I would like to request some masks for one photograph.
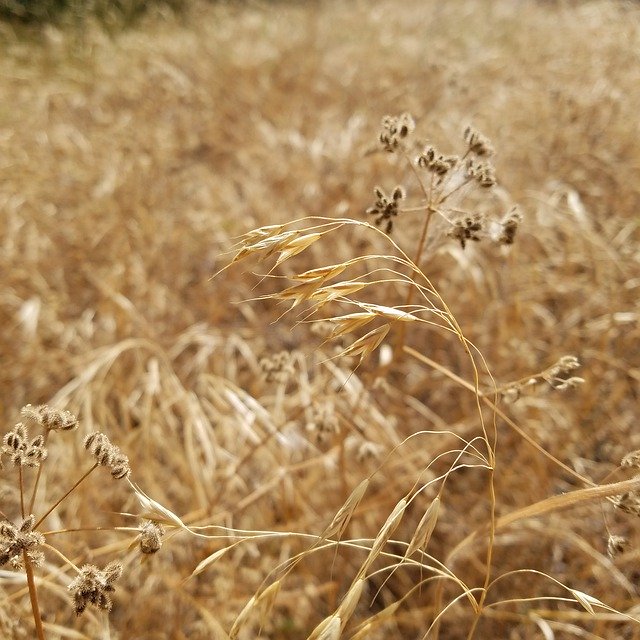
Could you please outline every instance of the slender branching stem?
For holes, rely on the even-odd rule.
[[[34,506],[38,488],[40,480],[42,473],[42,469],[47,460],[43,460],[39,465],[30,501],[29,502],[29,506],[28,513],[32,513]],[[50,431],[46,430],[44,437],[43,448],[47,447],[46,446]]]
[[[65,493],[65,494],[53,504],[41,518],[36,523],[33,528],[35,530],[58,505],[62,503],[83,481],[91,474],[96,467],[98,467],[97,461],[66,493]]]
[[[19,483],[20,495],[21,515],[24,520],[25,517],[24,491],[24,481],[23,474],[22,465],[18,466]]]
[[[34,575],[33,566],[26,550],[23,550],[23,558],[26,572],[30,601],[38,640],[45,640],[44,630],[42,623],[41,616],[36,588]]]

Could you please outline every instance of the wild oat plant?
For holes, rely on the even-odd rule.
[[[307,218],[287,224],[263,226],[242,236],[233,263],[252,258],[269,266],[260,278],[263,285],[274,279],[278,286],[257,301],[273,300],[285,305],[280,319],[289,318],[293,327],[308,326],[321,342],[319,364],[338,373],[340,385],[324,398],[307,397],[307,430],[322,451],[337,450],[338,468],[352,486],[348,499],[311,545],[273,570],[236,619],[228,637],[251,637],[263,627],[268,611],[295,568],[316,555],[325,555],[331,564],[344,557],[337,583],[343,586],[335,607],[308,635],[309,640],[325,640],[399,637],[438,638],[446,625],[446,638],[482,638],[491,625],[531,616],[546,638],[572,621],[574,631],[584,619],[590,624],[612,620],[632,625],[639,621],[633,610],[623,612],[537,568],[520,565],[502,549],[532,534],[524,524],[531,518],[598,501],[639,515],[640,476],[600,485],[553,456],[509,415],[508,406],[524,396],[573,390],[586,381],[574,373],[580,364],[575,355],[566,355],[544,369],[517,380],[497,385],[480,350],[467,337],[445,301],[456,291],[440,292],[431,282],[428,269],[439,254],[469,251],[475,243],[488,243],[486,251],[513,252],[522,215],[503,190],[495,194],[497,182],[491,142],[472,126],[464,129],[458,155],[442,151],[418,139],[412,115],[384,116],[376,143],[365,155],[391,154],[390,171],[403,173],[412,185],[374,186],[374,202],[366,211],[367,219]],[[499,424],[505,425],[520,442],[561,469],[578,488],[519,509],[505,510],[505,480],[498,482],[500,467]],[[336,410],[342,396],[353,396],[352,411],[379,398],[382,407],[385,394],[402,396],[439,427],[399,437],[397,423],[391,416],[375,440],[366,424]],[[425,373],[453,383],[460,397],[471,398],[473,411],[457,428],[430,414],[416,380],[408,380],[406,362],[419,362]],[[343,261],[297,270],[296,257],[307,251],[306,265],[331,255],[332,237],[374,236],[371,248],[387,243],[388,251],[367,251]],[[294,373],[298,353],[280,352],[260,362],[268,380],[280,379],[282,393]],[[396,493],[395,504],[373,538],[355,534],[367,529],[367,496],[373,504]],[[429,343],[461,352],[461,369],[471,373],[468,379],[443,364],[429,350]],[[625,549],[628,541],[611,533],[607,547],[610,557]],[[224,548],[203,561],[195,573],[205,570],[225,552]],[[637,470],[639,455],[631,452],[620,466]],[[413,479],[403,490],[399,474],[394,485],[392,468]],[[428,462],[419,467],[417,449],[433,452]],[[366,458],[373,462],[370,471],[356,480]],[[450,516],[461,505],[469,505],[468,512]],[[612,567],[605,556],[597,557],[604,568]]]

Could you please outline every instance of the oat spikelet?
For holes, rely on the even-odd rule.
[[[276,262],[276,267],[290,258],[300,253],[306,249],[312,244],[322,237],[323,233],[313,233],[307,234],[294,238],[289,242],[280,250],[280,254]]]
[[[386,544],[399,524],[407,505],[407,501],[404,497],[396,505],[377,535],[367,558],[360,571],[361,576],[365,574],[380,553],[385,544]]]
[[[346,528],[355,510],[358,506],[367,491],[369,484],[369,479],[363,479],[352,492],[344,504],[339,510],[331,522],[322,534],[322,538],[327,538],[336,536],[340,537]]]
[[[309,636],[307,640],[337,640],[341,637],[342,622],[337,615],[333,615],[326,618],[319,623]]]
[[[425,550],[428,544],[436,525],[439,512],[440,502],[440,498],[438,495],[431,503],[424,514],[416,528],[415,532],[408,546],[405,554],[405,558],[409,558],[417,549]]]
[[[361,355],[361,361],[378,348],[388,333],[390,328],[390,324],[385,324],[369,332],[357,340],[351,345],[344,350],[341,354],[342,356],[353,355]]]
[[[351,586],[341,603],[336,612],[336,615],[341,619],[342,623],[341,627],[344,629],[344,627],[353,614],[358,603],[361,597],[365,581],[362,579],[357,579]]]
[[[377,627],[393,619],[401,603],[397,601],[388,606],[384,609],[371,617],[359,626],[356,633],[351,638],[351,640],[366,640],[371,637],[372,631]]]
[[[336,325],[329,335],[329,338],[333,339],[352,332],[364,326],[375,319],[376,315],[371,312],[359,312],[355,313],[329,318],[329,322]]]
[[[254,594],[246,604],[240,613],[237,617],[229,633],[230,640],[237,638],[241,628],[248,619],[252,612],[256,606],[257,599]]]

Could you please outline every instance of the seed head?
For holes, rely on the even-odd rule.
[[[464,140],[467,145],[469,150],[479,156],[488,156],[493,155],[494,150],[489,140],[478,131],[470,126],[468,126],[464,132]]]
[[[612,559],[616,556],[625,551],[629,544],[629,540],[621,536],[615,535],[610,535],[608,539],[607,546],[607,552],[608,556]]]
[[[40,405],[36,408],[29,404],[21,409],[21,415],[26,419],[38,424],[47,430],[59,430],[61,431],[75,429],[78,425],[78,420],[70,411],[53,409],[47,405]]]
[[[393,218],[398,216],[400,204],[405,197],[404,189],[400,186],[396,186],[391,195],[389,196],[379,187],[374,187],[374,193],[377,199],[374,205],[370,207],[366,210],[366,214],[378,216],[375,221],[376,226],[380,226],[382,222],[386,222],[385,232],[388,234],[391,233],[393,226]]]
[[[499,244],[508,245],[513,244],[516,233],[522,220],[522,215],[518,209],[514,208],[506,214],[500,223],[502,228],[497,240]]]
[[[399,148],[415,129],[415,122],[412,116],[407,113],[403,113],[399,116],[384,116],[381,123],[381,131],[379,135],[379,141],[385,151],[392,152]]]
[[[424,150],[422,154],[418,157],[417,162],[418,166],[434,173],[437,175],[442,176],[449,172],[453,168],[454,168],[460,159],[456,156],[445,156],[437,152],[435,148],[431,146],[427,146]]]
[[[79,576],[67,587],[73,594],[74,609],[77,616],[81,615],[89,604],[106,611],[111,611],[113,604],[110,594],[114,592],[114,583],[122,576],[123,566],[118,562],[114,561],[106,565],[102,571],[94,565],[86,565],[81,568]]]
[[[448,236],[459,241],[463,250],[466,246],[468,240],[479,241],[483,230],[484,218],[481,214],[471,214],[461,218],[455,222],[452,229],[448,232]]]
[[[162,538],[164,537],[165,531],[164,527],[160,524],[150,520],[148,520],[140,527],[140,549],[143,554],[154,554],[162,547]]]
[[[105,434],[99,432],[95,432],[90,434],[85,438],[84,445],[87,450],[93,455],[99,465],[109,467],[111,474],[115,479],[119,479],[127,477],[131,471],[128,458],[117,446],[111,443],[109,439]]]
[[[466,167],[466,176],[475,180],[481,187],[486,188],[492,187],[496,184],[495,169],[489,162],[477,162],[471,159],[468,159]]]
[[[7,521],[0,523],[0,566],[8,562],[17,570],[22,569],[23,563],[23,551],[33,564],[37,566],[43,563],[44,557],[43,553],[38,549],[44,544],[45,540],[44,536],[40,533],[32,530],[35,523],[35,516],[31,515],[22,521],[19,527]]]
[[[14,466],[20,466],[39,467],[41,462],[45,460],[48,454],[46,447],[44,445],[44,436],[40,435],[30,440],[26,426],[22,423],[17,423],[15,427],[4,436],[1,453],[9,457]]]

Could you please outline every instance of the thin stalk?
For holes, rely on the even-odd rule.
[[[32,493],[31,498],[29,502],[29,513],[32,513],[40,480],[42,473],[42,468],[46,461],[45,459],[38,467],[37,474]],[[48,429],[45,433],[44,438],[43,447],[46,447],[47,442],[50,431]]]
[[[84,480],[91,474],[96,467],[98,467],[97,461],[66,493],[65,493],[65,494],[52,505],[49,509],[36,523],[33,528],[35,530],[57,506],[63,502]]]
[[[422,255],[426,241],[431,220],[436,210],[432,205],[433,181],[433,174],[431,177],[431,183],[429,189],[427,190],[422,180],[413,163],[406,153],[404,155],[421,188],[427,202],[425,220],[422,229],[415,256],[413,262],[415,266],[409,279],[415,279],[418,274]],[[397,355],[401,352],[404,346],[406,331],[406,323],[401,323],[399,330],[397,342],[395,350]],[[410,284],[405,303],[406,307],[411,304],[414,296],[414,287]]]
[[[20,495],[21,512],[21,516],[24,520],[25,516],[24,492],[24,481],[23,476],[22,465],[18,466],[19,481]]]
[[[40,610],[32,564],[26,550],[23,549],[23,557],[27,578],[28,587],[31,606],[38,640],[45,640],[44,630],[42,623]]]

